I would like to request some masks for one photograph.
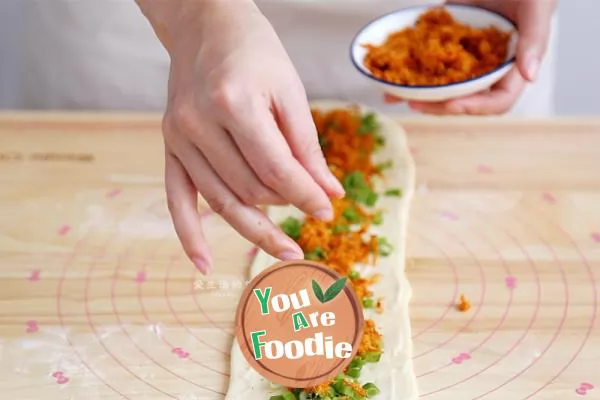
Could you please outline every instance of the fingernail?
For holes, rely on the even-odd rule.
[[[192,261],[197,269],[203,274],[205,275],[209,275],[211,271],[211,264],[210,260],[209,260],[204,257],[196,257],[192,259]]]
[[[402,101],[402,99],[388,93],[384,93],[384,102],[391,104],[397,103]]]
[[[284,261],[291,260],[296,260],[303,259],[303,255],[298,253],[294,251],[287,250],[280,253],[278,257],[279,259]]]
[[[537,74],[539,69],[539,62],[537,58],[532,57],[528,62],[526,67],[529,78],[533,81],[537,78]]]
[[[411,109],[415,111],[420,111],[422,108],[421,104],[417,103],[410,102],[409,104],[408,104]]]
[[[330,221],[334,217],[333,210],[330,208],[325,208],[327,209],[322,209],[317,211],[313,213],[313,217],[320,220],[326,221]]]
[[[331,174],[330,172],[329,181],[329,182],[331,186],[335,193],[334,194],[340,198],[344,196],[345,194],[345,190],[342,185],[332,172]]]

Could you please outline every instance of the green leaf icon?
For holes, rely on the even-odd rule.
[[[328,302],[332,300],[342,291],[345,286],[347,279],[345,277],[340,279],[335,282],[327,289],[325,293],[323,293],[323,290],[315,280],[312,280],[312,285],[313,291],[318,300],[322,303]]]
[[[322,302],[323,303],[333,300],[343,289],[345,286],[347,279],[346,277],[345,277],[338,280],[327,289],[324,295],[324,298]]]
[[[314,280],[312,280],[312,288],[315,295],[320,302],[322,303],[326,302],[324,300],[324,295],[322,290],[318,283]]]

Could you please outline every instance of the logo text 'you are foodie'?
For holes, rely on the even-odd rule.
[[[318,385],[336,376],[346,368],[356,354],[362,337],[364,320],[359,301],[346,279],[324,265],[311,261],[299,260],[278,263],[259,274],[249,283],[241,297],[237,315],[237,340],[248,363],[263,376],[273,383],[298,388]]]

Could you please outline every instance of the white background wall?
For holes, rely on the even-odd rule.
[[[600,0],[559,0],[559,25],[558,76],[556,97],[557,113],[562,114],[600,114]]]
[[[559,0],[559,30],[558,71],[556,93],[556,109],[558,114],[566,115],[581,114],[600,114],[600,0]],[[0,68],[17,68],[11,63],[10,56],[18,42],[13,39],[16,31],[18,35],[18,18],[6,17],[15,13],[14,2],[19,1],[41,1],[39,0],[0,0],[0,58]],[[0,82],[0,90],[6,92],[14,90],[10,82]]]

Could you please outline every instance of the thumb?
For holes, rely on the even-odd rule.
[[[549,39],[551,26],[551,21],[556,5],[556,0],[522,0],[520,2],[517,17],[517,22],[519,30],[519,39],[517,44],[516,57],[517,67],[524,78],[531,82],[536,79],[541,63],[546,51]]]

